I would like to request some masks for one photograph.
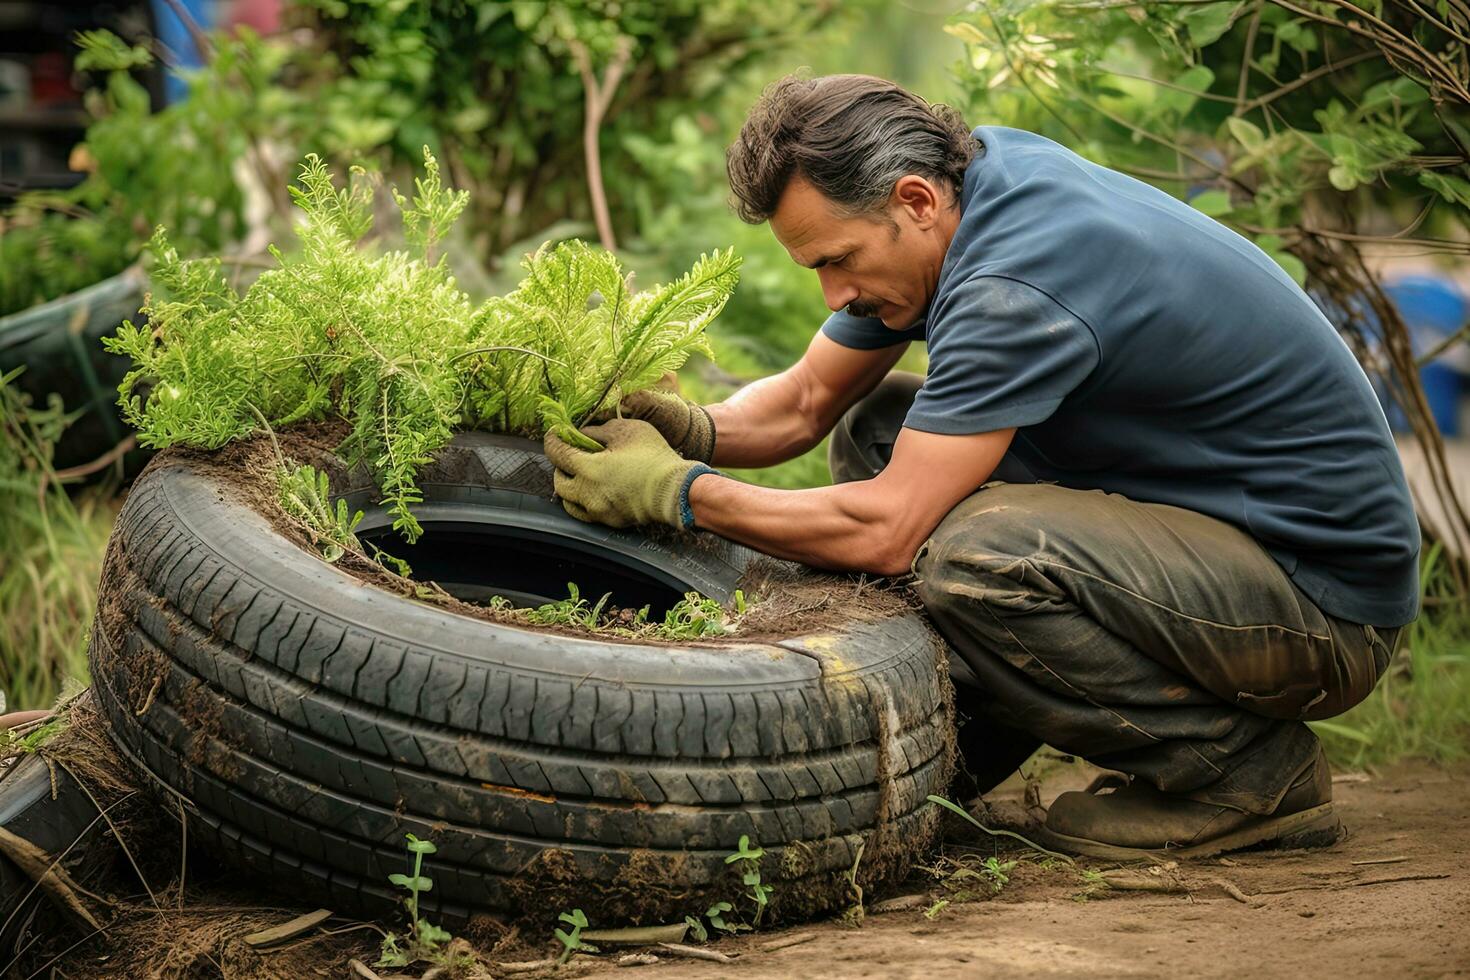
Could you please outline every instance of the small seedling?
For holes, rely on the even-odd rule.
[[[420,960],[437,960],[441,946],[453,939],[450,933],[433,925],[419,916],[419,896],[433,888],[433,880],[422,874],[423,856],[437,852],[437,848],[432,842],[420,839],[411,833],[406,835],[407,841],[406,847],[414,855],[412,874],[393,873],[388,877],[391,883],[408,891],[409,895],[405,902],[409,912],[410,928],[407,948],[400,946],[398,936],[391,932],[384,936],[377,966],[406,966]]]
[[[364,515],[361,510],[351,514],[345,500],[339,498],[333,508],[328,474],[308,465],[292,467],[281,466],[277,470],[278,499],[284,511],[307,529],[325,561],[333,564],[349,551],[361,552],[362,548],[354,532]]]
[[[1102,872],[1095,869],[1081,869],[1079,873],[1083,884],[1083,889],[1073,896],[1074,901],[1081,902],[1086,902],[1099,893],[1107,890],[1109,886]]]
[[[691,638],[721,635],[729,632],[725,618],[725,610],[716,600],[704,597],[697,592],[687,592],[683,598],[672,606],[666,613],[661,633],[668,638]]]
[[[1009,883],[1009,873],[1017,866],[1017,860],[1001,862],[996,857],[992,856],[985,859],[980,869],[982,874],[989,878],[993,892],[997,894]]]
[[[733,905],[725,901],[719,901],[710,906],[705,915],[715,929],[729,934],[733,934],[743,931],[749,931],[751,927],[742,923],[728,920],[723,916],[733,911]]]
[[[761,881],[760,862],[765,853],[761,847],[750,842],[748,835],[741,835],[736,852],[726,856],[725,861],[727,865],[739,864],[743,884],[750,890],[745,894],[755,905],[752,926],[758,928],[774,887]]]
[[[563,944],[564,949],[558,961],[558,965],[566,963],[574,951],[597,952],[597,947],[584,942],[580,939],[581,931],[589,925],[588,919],[580,908],[576,908],[570,913],[561,913],[558,918],[572,927],[569,932],[559,928],[554,930],[554,937]]]
[[[568,597],[541,605],[533,609],[518,609],[504,596],[492,596],[487,605],[491,610],[538,625],[556,625],[633,638],[652,636],[667,639],[683,639],[724,635],[732,631],[735,622],[750,606],[742,591],[737,591],[733,597],[735,613],[733,619],[718,602],[693,591],[687,593],[667,611],[661,622],[649,622],[650,607],[646,605],[636,610],[629,608],[618,609],[610,604],[612,593],[606,593],[595,603],[589,603],[575,582],[567,582]]]
[[[700,943],[706,942],[709,937],[708,931],[702,919],[695,916],[685,916],[685,923],[694,941]]]
[[[923,911],[925,918],[932,921],[951,903],[946,899],[940,899]]]

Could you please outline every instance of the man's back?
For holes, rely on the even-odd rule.
[[[1393,627],[1412,620],[1417,608],[1418,529],[1400,463],[1380,407],[1357,361],[1326,319],[1280,268],[1251,243],[1162,191],[1086,161],[1047,139],[1017,130],[982,127],[975,132],[987,149],[966,171],[962,217],[926,320],[932,379],[917,400],[906,424],[930,431],[963,431],[966,416],[995,428],[1019,425],[1012,451],[1041,480],[1185,507],[1234,523],[1260,541],[1306,594],[1329,612],[1353,621]],[[1023,372],[1042,349],[1048,359],[1044,377],[1000,400],[956,379]],[[1047,305],[1034,344],[1017,341],[1018,325],[995,313],[1019,291]],[[838,339],[861,322],[838,315],[827,331]]]

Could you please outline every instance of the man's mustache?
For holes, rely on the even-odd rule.
[[[881,307],[881,303],[874,301],[858,301],[848,305],[845,310],[849,315],[858,318],[870,318],[875,317]]]

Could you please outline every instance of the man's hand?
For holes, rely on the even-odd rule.
[[[555,466],[554,486],[568,513],[579,520],[606,524],[617,528],[661,522],[683,530],[692,527],[692,513],[686,521],[688,484],[702,472],[714,472],[699,462],[682,459],[651,424],[636,419],[617,419],[585,428],[581,431],[605,447],[601,452],[585,452],[548,433],[544,441],[545,453]]]
[[[619,406],[619,413],[625,418],[638,419],[647,422],[659,431],[670,447],[686,459],[709,463],[713,456],[715,441],[715,427],[709,413],[702,407],[685,399],[676,392],[658,388],[653,388],[636,392],[623,398]]]

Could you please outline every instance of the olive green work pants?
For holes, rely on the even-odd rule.
[[[1304,722],[1338,715],[1366,697],[1387,667],[1400,631],[1355,624],[1326,614],[1301,592],[1256,540],[1233,525],[1185,509],[1037,482],[1008,456],[993,481],[955,506],[922,547],[914,563],[918,591],[934,623],[952,647],[951,663],[961,717],[960,745],[979,792],[1002,780],[1042,742],[1100,766],[1143,778],[1161,790],[1254,813],[1271,813],[1289,784],[1317,755],[1317,738]],[[921,378],[897,371],[843,417],[832,434],[828,457],[837,482],[870,478],[884,467]]]

